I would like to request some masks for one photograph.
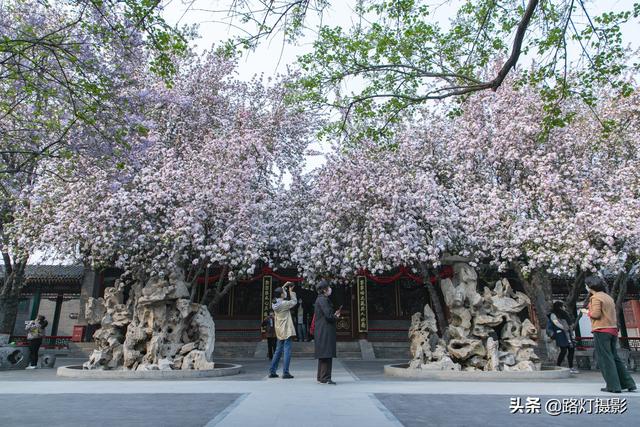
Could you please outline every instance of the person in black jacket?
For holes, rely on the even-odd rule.
[[[317,380],[319,383],[335,385],[331,378],[332,362],[332,358],[336,358],[336,321],[340,316],[340,310],[334,311],[329,297],[331,294],[332,290],[327,281],[323,280],[317,286],[318,296],[315,303],[315,334],[314,338],[315,356],[318,360]]]
[[[552,310],[548,315],[548,322],[547,329],[553,332],[551,336],[555,340],[556,344],[560,349],[560,353],[557,360],[557,366],[561,366],[568,352],[568,363],[571,373],[576,374],[580,372],[573,366],[575,347],[576,345],[574,331],[576,324],[579,321],[581,313],[573,323],[564,308],[563,301],[555,301],[552,306]]]

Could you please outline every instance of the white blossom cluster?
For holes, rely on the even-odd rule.
[[[452,188],[459,196],[466,247],[478,256],[485,256],[498,263],[519,261],[529,270],[537,268],[558,275],[573,275],[577,269],[592,271],[603,269],[617,271],[624,268],[630,258],[637,259],[640,248],[640,148],[636,142],[640,131],[640,97],[636,94],[624,99],[610,99],[604,92],[596,110],[591,110],[582,105],[566,105],[563,114],[572,117],[566,125],[547,130],[543,126],[544,104],[533,89],[519,89],[507,84],[495,93],[484,92],[473,97],[465,104],[462,115],[452,123],[445,138],[447,148],[441,159],[454,166],[451,176]]]
[[[277,208],[277,197],[283,186],[283,172],[298,169],[314,125],[308,115],[285,106],[283,82],[267,87],[256,81],[242,84],[231,77],[235,65],[212,55],[188,70],[172,89],[163,88],[158,93],[156,124],[144,142],[133,141],[129,158],[123,164],[94,162],[91,158],[78,157],[71,176],[47,176],[38,181],[30,193],[31,203],[20,211],[14,230],[24,245],[33,248],[53,249],[58,253],[79,254],[83,260],[97,266],[114,266],[129,270],[143,271],[148,275],[163,275],[175,269],[195,270],[205,265],[226,267],[230,277],[251,274],[257,262],[270,260],[271,227],[267,226]]]
[[[457,235],[460,211],[451,198],[456,196],[438,182],[437,171],[433,167],[435,160],[419,141],[407,142],[394,150],[381,149],[369,145],[331,156],[314,181],[308,195],[309,202],[300,220],[300,233],[292,239],[296,241],[291,257],[307,278],[313,280],[324,275],[345,278],[363,269],[379,274],[401,265],[413,266],[438,264],[443,252],[451,246]]]
[[[445,252],[490,261],[502,267],[517,261],[525,270],[542,269],[557,275],[573,275],[578,270],[619,270],[638,256],[640,244],[640,206],[639,95],[612,100],[605,95],[591,111],[582,104],[565,103],[562,114],[569,118],[564,126],[544,127],[544,104],[533,88],[518,88],[507,82],[497,92],[480,92],[464,102],[455,118],[434,112],[410,124],[392,147],[365,143],[336,150],[321,169],[302,177],[299,168],[316,119],[284,103],[283,85],[263,86],[257,81],[242,85],[230,78],[234,64],[211,57],[193,67],[177,85],[161,94],[155,128],[125,167],[94,167],[85,159],[76,160],[82,173],[67,180],[49,177],[38,182],[31,195],[31,202],[14,221],[23,244],[50,247],[67,252],[78,250],[85,260],[106,265],[141,266],[150,274],[160,274],[177,266],[205,264],[227,266],[232,274],[250,275],[257,262],[296,266],[311,283],[321,277],[348,278],[363,269],[379,274],[404,265],[416,271],[439,264]],[[290,170],[294,182],[285,190],[282,172]]]
[[[640,150],[637,139],[640,134],[639,95],[623,99],[610,99],[604,92],[597,108],[591,111],[582,104],[565,103],[562,114],[569,118],[566,124],[549,129],[544,126],[544,104],[533,88],[519,88],[507,83],[497,91],[477,93],[463,104],[459,115],[453,118],[433,113],[409,125],[393,148],[363,144],[356,149],[346,149],[331,157],[304,194],[292,194],[291,199],[307,200],[297,230],[289,239],[295,242],[291,257],[307,278],[330,277],[348,277],[363,268],[378,274],[399,266],[408,266],[418,270],[425,266],[437,265],[445,252],[491,262],[503,268],[515,262],[526,272],[539,268],[555,275],[574,275],[577,271],[618,270],[629,267],[629,260],[638,258],[640,242]]]

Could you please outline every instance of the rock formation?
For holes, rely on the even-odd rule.
[[[179,274],[173,274],[166,278],[155,277],[147,281],[144,288],[141,283],[136,283],[128,288],[123,281],[117,281],[114,287],[106,288],[104,298],[90,298],[86,306],[86,317],[89,322],[101,326],[93,335],[97,347],[83,365],[85,369],[165,370],[172,369],[213,369],[214,365],[212,361],[215,338],[215,328],[214,323],[206,307],[189,301],[189,286]],[[128,290],[126,302],[124,296]]]
[[[408,367],[415,369],[509,371],[525,370],[529,371],[539,369],[538,358],[533,350],[536,345],[537,331],[535,327],[528,319],[520,320],[519,313],[530,305],[530,300],[524,293],[513,291],[507,279],[500,280],[491,288],[485,287],[481,295],[477,290],[477,275],[474,269],[466,263],[455,263],[454,268],[454,279],[442,279],[440,283],[446,305],[450,315],[450,321],[446,331],[439,336],[435,316],[429,305],[425,305],[424,312],[414,314],[409,332],[409,336],[413,358]]]

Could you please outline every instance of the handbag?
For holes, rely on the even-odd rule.
[[[548,337],[552,339],[555,338],[556,334],[556,330],[555,326],[551,320],[552,319],[548,319],[546,327],[546,333]]]
[[[313,315],[310,327],[310,333],[311,335],[315,335],[315,330],[316,316],[314,312],[314,315]]]

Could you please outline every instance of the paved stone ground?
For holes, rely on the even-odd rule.
[[[633,425],[640,414],[640,393],[626,393],[615,396],[628,399],[627,413],[616,416],[594,415],[552,417],[541,414],[509,414],[509,397],[540,397],[543,403],[550,398],[610,398],[614,395],[599,392],[602,380],[598,372],[586,372],[568,379],[543,382],[409,381],[383,376],[382,366],[392,361],[335,361],[333,377],[338,386],[319,385],[315,382],[316,361],[311,359],[293,359],[291,367],[294,380],[267,379],[269,360],[218,360],[243,364],[245,371],[238,376],[187,380],[80,380],[56,377],[54,370],[41,370],[0,372],[0,426],[44,425],[48,427],[98,425],[122,426],[193,425],[250,427],[254,426],[303,427],[328,426],[369,427],[441,425],[543,425],[547,426],[564,425]],[[79,364],[80,360],[59,358],[58,364]],[[640,383],[640,375],[634,374],[636,381]]]
[[[441,426],[473,426],[484,425],[542,427],[557,426],[570,426],[581,427],[595,425],[623,425],[628,426],[637,424],[640,411],[640,398],[629,398],[630,394],[617,395],[627,399],[627,410],[621,414],[587,414],[593,401],[586,403],[582,414],[569,414],[565,413],[555,416],[550,415],[544,410],[548,400],[555,399],[561,402],[570,396],[545,396],[540,398],[541,408],[539,413],[510,413],[510,396],[502,395],[491,395],[473,396],[465,395],[387,394],[383,393],[374,395],[396,419],[406,427]],[[611,396],[581,396],[584,400],[597,399],[607,399]],[[523,405],[528,397],[541,397],[530,394],[519,396]]]
[[[217,393],[207,394],[89,394],[85,395],[71,394],[6,394],[1,396],[0,411],[0,426],[11,426],[37,427],[46,426],[102,426],[135,427],[143,425],[170,427],[176,426],[191,427],[199,427],[205,425],[233,404],[242,395]]]

